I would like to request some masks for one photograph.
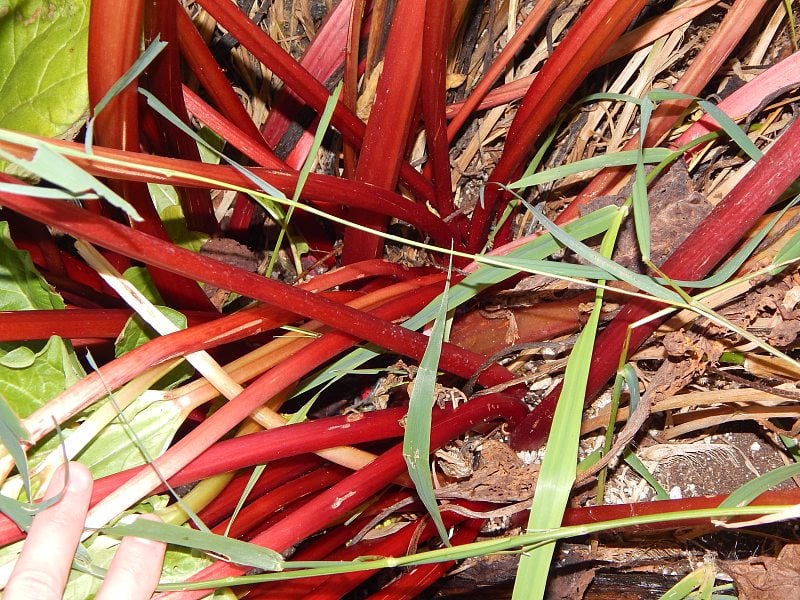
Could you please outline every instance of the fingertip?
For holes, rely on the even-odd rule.
[[[73,494],[83,494],[92,489],[93,483],[93,477],[89,469],[84,464],[72,461],[61,465],[55,470],[48,486],[45,498],[51,498],[62,492]],[[64,483],[67,477],[66,489]]]
[[[94,481],[90,469],[83,464],[73,461],[68,463],[69,469],[69,481],[68,486],[71,491],[79,492],[83,492],[92,488]]]

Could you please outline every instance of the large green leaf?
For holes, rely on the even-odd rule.
[[[87,45],[89,0],[0,0],[0,127],[53,137],[63,135],[82,121],[88,110],[87,69]]]
[[[21,354],[20,348],[14,348],[7,344],[0,344],[0,391],[14,411],[20,418],[25,418],[67,388],[82,378],[84,373],[74,354],[71,345],[58,337],[52,336],[48,341],[26,344],[25,354],[30,353],[31,361],[21,362],[11,362],[11,367],[1,363],[5,356]]]
[[[153,401],[144,394],[132,403],[124,412],[125,422],[118,418],[110,424],[106,426],[79,457],[80,461],[89,467],[96,478],[101,477],[143,464],[147,461],[142,450],[151,458],[161,455],[184,419],[179,406],[176,402]]]
[[[7,222],[0,222],[0,310],[6,311],[40,309],[60,309],[64,308],[63,300],[49,286],[41,277],[36,270],[28,253],[18,250],[11,239]]]
[[[75,356],[71,345],[58,337],[52,337],[46,342],[35,342],[23,344],[0,343],[0,392],[17,415],[24,418],[85,375]],[[17,249],[10,238],[8,224],[0,221],[0,310],[63,309],[63,301],[37,272],[28,253]]]

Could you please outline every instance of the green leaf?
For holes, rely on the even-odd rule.
[[[129,318],[120,334],[115,342],[115,355],[118,357],[126,353],[159,336],[147,323],[143,321],[139,315],[134,315]],[[186,317],[180,312],[168,307],[162,306],[155,307],[172,323],[180,329],[185,329],[187,324]]]
[[[87,68],[87,53],[89,0],[0,0],[0,127],[52,137],[62,136],[70,130],[74,130],[85,117],[88,107]]]
[[[411,391],[403,443],[403,456],[408,468],[408,472],[415,485],[418,495],[428,511],[443,542],[449,547],[449,537],[439,511],[435,496],[429,462],[430,446],[430,433],[432,422],[432,413],[436,392],[435,388],[440,355],[446,327],[450,271],[449,269],[445,286],[440,298],[437,312],[426,349],[424,353]]]
[[[37,356],[28,346],[20,346],[8,352],[4,356],[0,357],[0,365],[12,369],[24,369],[33,365]]]
[[[29,366],[22,368],[9,367],[2,364],[2,358],[9,354],[9,344],[0,344],[0,394],[4,395],[12,409],[21,418],[27,417],[84,376],[84,371],[77,360],[70,344],[53,335],[46,343],[38,342],[27,344],[35,359]]]
[[[39,274],[35,268],[28,252],[18,250],[11,239],[9,231],[8,223],[3,221],[0,225],[0,310],[9,311],[40,309],[64,309],[64,302],[59,295],[55,293]]]
[[[187,319],[183,314],[167,306],[163,306],[164,302],[146,268],[140,267],[131,267],[125,271],[124,276],[131,283],[172,323],[180,329],[185,329],[187,325]],[[119,357],[130,351],[159,336],[160,335],[137,314],[133,314],[128,320],[115,341],[115,356]],[[194,369],[189,363],[184,361],[153,386],[154,389],[167,389],[188,378],[194,373]]]
[[[194,252],[199,252],[203,245],[210,237],[202,232],[190,231],[187,227],[185,217],[179,201],[177,192],[173,186],[149,183],[148,188],[164,227],[173,243]]]
[[[775,469],[764,474],[744,484],[732,492],[720,505],[721,508],[746,506],[762,493],[778,485],[788,479],[800,475],[800,463],[792,463]]]
[[[78,457],[80,461],[91,469],[93,476],[97,478],[116,473],[126,469],[145,464],[147,458],[142,451],[141,444],[149,457],[161,455],[185,418],[176,402],[152,401],[144,393],[123,411],[128,423],[124,423],[118,418],[104,428],[85,450]]]
[[[589,369],[602,307],[603,289],[599,287],[595,293],[595,304],[584,328],[579,335],[567,362],[562,389],[555,410],[533,499],[527,529],[531,531],[558,528],[562,521],[571,490],[576,478],[581,420],[586,392]],[[540,600],[544,595],[555,544],[547,543],[533,548],[521,557],[512,596],[512,600]],[[601,243],[599,256],[603,257],[611,255],[624,214],[620,212],[612,222]]]
[[[223,557],[237,564],[259,568],[268,571],[281,571],[283,567],[283,557],[275,551],[256,545],[214,534],[199,531],[186,527],[140,519],[132,523],[119,525],[100,529],[104,533],[120,537],[125,536],[134,536],[152,540],[160,541],[204,551]]]
[[[125,270],[123,277],[135,287],[147,300],[156,305],[166,305],[148,271],[145,267],[137,267],[131,267]]]
[[[28,440],[28,434],[17,417],[11,409],[4,397],[0,393],[0,443],[2,443],[8,453],[13,459],[24,485],[27,499],[31,500],[32,496],[26,453],[22,443]]]
[[[15,414],[21,418],[26,417],[85,375],[77,360],[70,344],[57,337],[52,337],[46,342],[35,342],[23,344],[0,343],[0,391]],[[64,309],[63,301],[37,272],[28,253],[17,249],[11,240],[7,222],[0,222],[0,310],[13,311],[45,309]]]
[[[524,188],[560,179],[570,175],[601,168],[609,167],[635,165],[640,158],[640,150],[628,150],[605,155],[601,155],[567,164],[525,177],[508,185],[509,189]],[[645,163],[658,163],[669,157],[673,153],[667,148],[646,148],[641,151],[641,160]]]

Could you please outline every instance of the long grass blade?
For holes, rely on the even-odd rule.
[[[433,489],[432,476],[429,464],[430,444],[430,431],[432,423],[432,411],[436,394],[435,388],[439,361],[447,320],[450,270],[442,293],[427,347],[420,362],[411,393],[403,443],[403,456],[408,467],[408,472],[415,485],[418,494],[431,517],[443,542],[449,546],[449,536],[440,514]]]
[[[586,325],[579,335],[567,363],[562,390],[555,412],[533,500],[528,526],[528,530],[556,529],[561,523],[575,478],[580,435],[580,427],[589,369],[602,307],[603,289],[597,288],[595,298],[595,303]],[[538,600],[544,597],[550,565],[555,547],[554,542],[537,546],[522,556],[519,566],[511,600]],[[601,253],[608,256],[612,253],[624,213],[620,212],[601,242]]]

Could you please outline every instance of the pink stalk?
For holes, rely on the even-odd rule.
[[[348,1],[338,3],[330,12],[300,59],[300,64],[321,83],[326,83],[330,77],[341,65],[345,44]],[[265,139],[271,148],[277,148],[292,121],[299,121],[305,106],[299,98],[285,85],[278,92],[262,130]],[[240,193],[236,199],[229,227],[231,233],[245,235],[254,211],[252,201]],[[284,158],[289,168],[300,169],[305,161],[314,139],[313,131],[309,128],[304,130],[291,152]],[[314,249],[324,244],[309,238],[307,223],[299,223],[294,223]],[[341,48],[341,52],[336,52],[335,48]],[[317,118],[312,125],[316,128]]]
[[[229,80],[217,63],[200,34],[195,27],[187,13],[182,9],[176,11],[177,33],[182,54],[192,72],[224,116],[249,137],[258,141],[265,149],[269,149],[268,145],[233,89]]]
[[[346,48],[347,26],[354,0],[345,0],[340,2],[329,12],[300,59],[299,64],[321,84],[325,84],[343,64]],[[272,148],[277,147],[290,125],[303,107],[303,101],[289,88],[285,87],[278,91],[269,114],[262,128],[264,137]],[[305,150],[300,159],[301,166],[315,135],[305,130],[299,143]]]
[[[782,91],[797,87],[800,83],[800,50],[790,55],[763,72],[721,101],[718,107],[730,117],[736,119],[753,112],[764,102]],[[705,114],[670,145],[676,148],[680,147],[708,133],[719,131],[721,126],[709,116]],[[700,151],[701,147],[694,147],[687,154],[691,156]]]
[[[277,158],[271,150],[265,146],[260,136],[256,138],[240,129],[222,115],[209,106],[196,94],[184,85],[183,94],[187,109],[200,121],[256,163],[261,166],[273,169],[286,170],[290,169],[284,162]]]

